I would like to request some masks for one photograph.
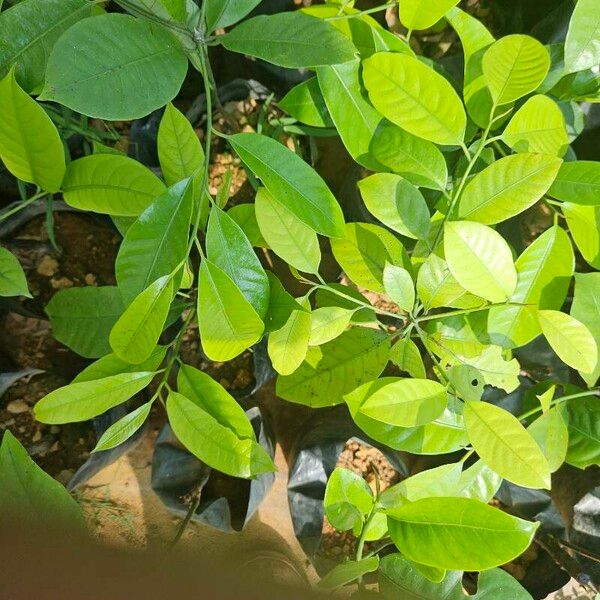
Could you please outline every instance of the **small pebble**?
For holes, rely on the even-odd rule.
[[[58,264],[57,260],[47,255],[42,258],[36,270],[38,274],[47,277],[51,277],[55,275],[58,270]]]
[[[21,414],[29,411],[29,406],[24,400],[20,399],[9,402],[6,408],[7,411],[12,414]]]
[[[85,275],[85,283],[90,286],[96,285],[97,280],[95,275],[91,273],[89,273]]]

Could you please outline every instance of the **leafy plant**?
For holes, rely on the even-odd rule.
[[[393,2],[364,11],[332,2],[294,12],[243,19],[258,2],[205,1],[201,7],[188,0],[116,0],[129,14],[105,13],[96,2],[54,0],[24,0],[0,14],[0,106],[0,156],[9,171],[37,190],[18,207],[58,193],[73,207],[112,216],[124,236],[116,262],[117,286],[59,291],[46,308],[57,338],[94,362],[69,385],[52,392],[35,406],[36,417],[47,424],[87,420],[129,399],[154,381],[151,399],[111,427],[100,439],[96,450],[118,446],[142,426],[154,403],[163,404],[176,436],[198,458],[229,475],[250,478],[276,468],[257,441],[242,408],[217,382],[178,358],[184,332],[197,320],[203,353],[213,361],[229,361],[267,336],[280,398],[317,408],[345,403],[356,424],[373,439],[396,450],[433,456],[464,452],[461,460],[422,472],[376,494],[355,474],[338,468],[329,479],[324,505],[331,525],[359,536],[356,560],[338,566],[320,585],[331,590],[378,570],[381,592],[421,598],[462,598],[461,571],[482,571],[476,597],[529,597],[519,584],[497,567],[519,556],[533,540],[537,526],[488,505],[503,479],[531,489],[550,489],[552,473],[565,462],[580,468],[600,463],[598,404],[600,296],[598,213],[600,202],[600,163],[577,160],[569,144],[575,136],[570,117],[580,100],[599,101],[600,4],[578,0],[564,46],[551,50],[527,35],[509,35],[496,40],[484,25],[449,1],[401,0],[399,16],[408,33],[403,39],[382,28],[369,14],[393,6]],[[292,89],[278,105],[289,114],[265,133],[221,134],[243,163],[257,189],[255,204],[227,208],[228,181],[214,198],[208,191],[214,87],[207,47],[218,45],[283,67],[312,69],[316,75]],[[135,119],[166,105],[157,138],[162,180],[138,162],[98,146],[93,154],[73,160],[65,155],[49,101],[97,119]],[[337,134],[355,162],[372,172],[357,184],[370,222],[346,222],[339,203],[319,174],[298,154],[279,142],[282,130],[301,136]],[[540,400],[517,416],[483,398],[492,387],[505,395],[519,388],[520,367],[515,351],[542,335],[557,356],[573,370],[571,380],[528,375]],[[409,42],[413,31],[428,28],[445,18],[462,42],[465,67],[461,86],[441,66],[415,54]],[[190,62],[202,74],[208,107],[204,149],[187,119],[173,104]],[[253,247],[265,248],[282,259],[307,292],[296,299],[260,261]],[[24,276],[13,256],[0,251],[0,295],[27,294]],[[552,224],[533,240],[515,237],[525,210],[551,215]],[[326,238],[346,279],[326,282],[319,271]],[[364,555],[366,541],[399,550],[379,560],[377,551]],[[177,321],[179,331],[167,346],[158,344],[164,328]],[[577,80],[594,81],[583,95]],[[380,377],[391,362],[397,375]]]

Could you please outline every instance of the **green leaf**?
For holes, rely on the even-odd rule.
[[[95,452],[112,449],[126,441],[138,431],[142,427],[149,415],[153,402],[147,402],[114,423],[103,433],[93,450]]]
[[[546,231],[527,247],[515,263],[518,278],[516,290],[510,298],[510,302],[524,306],[512,306],[494,307],[490,309],[488,320],[488,330],[492,341],[507,347],[521,347],[541,333],[541,328],[535,313],[535,307],[546,309],[560,309],[566,297],[571,278],[575,265],[575,259],[570,240],[565,231],[558,226],[554,226]]]
[[[383,276],[383,285],[387,294],[400,308],[406,312],[412,312],[415,301],[415,292],[414,283],[410,274],[406,269],[387,263],[385,266]]]
[[[482,460],[493,470],[502,477],[518,485],[535,489],[550,489],[550,471],[548,462],[536,442],[523,426],[518,419],[504,409],[485,402],[466,402],[463,412],[467,433],[473,447]]]
[[[330,524],[340,531],[346,531],[352,529],[357,525],[362,525],[364,517],[370,513],[374,503],[373,494],[369,486],[361,476],[346,468],[337,467],[333,471],[328,480],[325,492],[324,501],[325,513]]]
[[[486,381],[481,372],[470,364],[456,364],[449,369],[446,374],[449,380],[456,392],[463,400],[470,401],[477,401],[481,399]]]
[[[14,64],[17,81],[28,93],[37,93],[43,85],[47,62],[52,48],[60,36],[72,25],[81,19],[92,15],[94,8],[85,0],[26,0],[4,11],[0,17],[0,77],[4,76]]]
[[[0,489],[0,506],[5,520],[15,519],[15,526],[20,518],[46,527],[50,524],[55,526],[78,527],[83,529],[85,525],[80,507],[70,494],[61,484],[46,473],[31,459],[25,449],[8,429],[3,435],[0,447],[0,478],[2,482]]]
[[[208,257],[210,261],[225,272],[241,291],[246,299],[253,307],[261,319],[265,317],[268,308],[269,288],[269,280],[250,242],[238,224],[217,206],[213,206],[210,213],[206,237],[206,248]]]
[[[600,202],[600,162],[592,161],[573,161],[563,163],[558,173],[554,182],[549,191],[549,195],[560,200],[586,205],[598,205]]]
[[[600,405],[597,398],[592,396],[570,400],[567,405],[569,416],[569,443],[566,462],[579,468],[584,469],[591,465],[600,465]]]
[[[283,327],[270,333],[268,340],[268,353],[274,369],[282,375],[290,375],[299,367],[306,357],[311,331],[311,312],[302,307],[293,310]]]
[[[379,558],[377,555],[356,561],[350,561],[336,566],[330,571],[318,582],[317,587],[324,590],[333,590],[346,584],[350,583],[368,573],[377,571],[379,564]]]
[[[466,125],[466,115],[461,101],[449,82],[435,71],[417,59],[404,54],[394,53],[378,53],[363,61],[363,80],[369,93],[369,97],[375,108],[391,121],[414,135],[439,144],[456,145],[463,143]],[[427,89],[428,94],[422,95],[422,89]]]
[[[510,103],[534,91],[543,81],[550,67],[550,58],[548,52],[544,46],[534,38],[526,35],[512,34],[502,38],[489,47],[483,56],[482,65],[484,75],[496,106]]]
[[[244,410],[232,396],[217,382],[207,374],[189,365],[182,364],[177,377],[177,385],[180,393],[210,415],[222,426],[230,429],[240,438],[254,439],[255,435],[251,424]]]
[[[475,176],[466,187],[460,201],[458,213],[458,218],[480,222],[486,224],[495,224],[506,220],[524,211],[540,199],[549,189],[557,174],[562,163],[561,159],[539,154],[524,153],[500,158]]]
[[[579,0],[575,6],[569,25],[565,43],[565,72],[570,73],[596,67],[600,62],[600,7],[595,0]]]
[[[87,116],[110,120],[127,120],[140,118],[163,106],[177,95],[187,72],[187,59],[183,50],[175,38],[165,29],[144,19],[137,19],[128,15],[112,13],[83,20],[70,27],[54,46],[48,62],[45,85],[39,99],[58,102]]]
[[[193,177],[198,189],[203,175],[204,153],[201,142],[188,119],[170,103],[168,103],[160,123],[157,140],[158,154],[163,177],[169,186],[189,177]],[[200,196],[199,188],[196,195]]]
[[[356,284],[375,292],[384,292],[383,281],[383,273],[386,263],[397,265],[401,264],[406,267],[410,265],[402,244],[390,232],[376,225],[364,223],[348,223],[345,227],[345,237],[332,239],[331,244],[332,251],[335,258],[349,278]]]
[[[278,104],[279,108],[283,110],[304,124],[315,127],[333,127],[333,122],[330,116],[316,77],[313,77],[300,83],[290,90]]]
[[[402,235],[415,239],[421,239],[426,237],[429,229],[430,219],[429,209],[421,192],[413,185],[398,175],[386,173],[377,173],[359,181],[358,186],[365,204],[370,213],[380,221]]]
[[[212,360],[221,362],[234,358],[261,339],[264,329],[264,324],[255,310],[228,275],[208,260],[203,260],[200,267],[199,279],[198,312],[199,328],[202,347],[206,356]]]
[[[192,189],[191,181],[186,179],[170,187],[153,201],[127,231],[118,253],[115,266],[118,285],[124,300],[127,304],[157,279],[171,274],[186,257],[190,224],[193,206]]]
[[[585,206],[564,202],[561,207],[567,223],[569,230],[578,249],[585,261],[595,268],[600,270],[600,205],[596,206]]]
[[[0,157],[9,171],[15,176],[23,181],[36,184],[46,191],[53,193],[59,191],[65,174],[65,157],[63,145],[57,129],[42,107],[18,86],[13,69],[0,83],[0,108],[2,115],[0,122]]]
[[[209,32],[218,29],[227,27],[239,21],[252,11],[262,0],[208,0],[206,8],[206,27]]]
[[[271,249],[286,262],[300,271],[311,273],[318,273],[321,256],[318,238],[314,230],[297,217],[285,204],[275,199],[271,193],[264,188],[259,188],[256,197],[254,207],[258,226],[261,234]]]
[[[167,399],[167,411],[170,423],[176,436],[189,451],[209,466],[234,477],[251,478],[263,473],[275,471],[275,467],[271,459],[264,449],[252,438],[241,438],[231,429],[221,424],[210,414],[193,401],[179,393],[171,391]]]
[[[272,138],[252,133],[232,135],[228,140],[247,167],[259,178],[274,198],[283,204],[304,223],[318,233],[334,237],[343,235],[344,218],[341,209],[335,198],[325,183],[317,173],[296,154]]]
[[[94,154],[69,163],[63,184],[63,196],[67,204],[79,209],[119,216],[137,216],[151,204],[154,199],[165,191],[165,185],[147,168],[140,163],[126,156],[107,154]]]
[[[598,362],[598,350],[596,342],[588,328],[574,317],[556,310],[539,310],[537,314],[542,331],[549,344],[563,362],[575,369],[588,374],[593,372]]]
[[[73,383],[53,391],[37,402],[34,408],[34,415],[39,422],[50,424],[62,424],[89,420],[124,402],[145,388],[155,376],[155,372],[129,372],[106,377],[96,380]]]
[[[371,169],[379,169],[381,165],[373,157],[370,152],[370,146],[374,135],[382,120],[381,116],[365,98],[361,83],[360,74],[361,62],[356,60],[342,64],[320,67],[317,71],[318,81],[330,115],[345,146],[349,153],[359,164]]]
[[[509,393],[515,390],[520,385],[519,376],[521,369],[518,361],[514,358],[508,360],[504,358],[502,348],[493,345],[486,347],[480,351],[473,357],[460,357],[461,362],[476,368],[483,376],[486,384],[502,389]]]
[[[569,143],[564,117],[562,112],[556,103],[548,97],[543,95],[537,95],[530,98],[517,112],[512,118],[502,134],[502,140],[516,152],[531,152],[562,157],[566,153]]]
[[[136,297],[117,321],[110,333],[110,344],[114,352],[120,358],[133,364],[138,364],[148,359],[154,349],[163,330],[173,295],[173,288],[172,277],[168,275],[158,279]]]
[[[455,495],[479,500],[486,503],[490,502],[500,487],[502,481],[502,477],[489,468],[483,461],[479,460],[462,472],[455,490]]]
[[[28,288],[25,274],[17,258],[5,248],[0,247],[0,296],[22,296],[31,297]]]
[[[250,203],[236,205],[230,208],[227,213],[240,227],[244,232],[248,239],[254,247],[269,248],[268,244],[260,231],[255,212],[255,205]]]
[[[360,385],[379,376],[387,364],[389,349],[389,339],[387,335],[377,330],[364,328],[351,328],[336,339],[321,346],[309,348],[306,359],[292,375],[278,377],[276,391],[278,396],[289,401],[314,407],[332,406],[343,402],[343,396]]]
[[[512,516],[477,500],[465,498],[437,498],[433,497],[410,503],[388,512],[388,528],[393,541],[405,557],[420,563],[436,567],[472,571],[484,570],[506,563],[520,555],[530,544],[538,525]]]
[[[598,347],[600,347],[600,273],[576,273],[575,280],[574,296],[570,314],[576,319],[589,329]],[[595,365],[591,373],[580,373],[582,377],[590,387],[594,385],[600,376],[600,358],[597,358]]]
[[[391,349],[389,358],[401,371],[405,371],[414,378],[425,379],[426,375],[425,367],[419,349],[409,337],[398,340]]]
[[[531,595],[522,587],[520,583],[507,572],[500,568],[493,569],[484,571],[479,574],[477,585],[477,593],[466,598],[472,600],[495,600],[501,597],[513,600],[533,600]]]
[[[401,176],[414,185],[427,188],[444,190],[446,186],[447,174],[447,167],[444,157],[434,144],[411,134],[396,126],[386,121],[382,121],[377,129],[371,142],[370,150],[376,160],[388,169]]]
[[[112,328],[124,311],[124,306],[118,288],[111,286],[96,287],[90,286],[59,290],[52,298],[45,309],[50,319],[53,335],[59,341],[86,358],[95,358],[100,357],[110,352],[109,335]]]
[[[405,27],[410,30],[414,29],[419,30],[427,29],[434,25],[450,10],[457,4],[459,0],[403,0],[400,5],[399,19]]]
[[[279,14],[257,16],[242,23],[220,38],[222,45],[229,50],[259,58],[276,65],[289,68],[312,67],[344,63],[353,59],[356,52],[355,47],[346,37],[330,24],[324,21],[300,12],[284,12]]]
[[[465,222],[447,222],[444,229],[444,245],[446,260],[451,273],[461,286],[471,293],[493,302],[503,302],[514,293],[517,283],[517,275],[509,246],[499,233],[488,227],[478,223],[465,221]]]
[[[311,324],[309,341],[309,345],[316,346],[326,343],[336,338],[344,332],[349,325],[355,311],[336,306],[316,308],[311,313]]]
[[[547,412],[536,419],[528,428],[529,432],[540,447],[549,464],[550,472],[556,472],[564,462],[567,454],[569,439],[568,429],[562,414],[562,407],[554,407]]]
[[[386,382],[373,393],[365,398],[360,407],[360,412],[371,418],[384,423],[401,427],[413,427],[430,422],[441,416],[446,406],[446,388],[439,383],[428,379],[413,379],[385,378]]]

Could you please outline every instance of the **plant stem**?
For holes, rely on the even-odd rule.
[[[43,191],[36,194],[30,198],[23,201],[17,206],[7,211],[0,214],[0,222],[6,219],[16,213],[25,208],[34,202],[48,195],[46,191]]]
[[[328,17],[323,20],[328,21],[334,21],[339,20],[356,18],[377,12],[380,12],[394,6],[397,2],[388,2],[388,3],[354,13],[339,15]]]
[[[596,387],[598,388],[593,388],[586,391],[568,395],[560,397],[551,401],[550,403],[550,407],[555,406],[569,400],[590,396],[600,396],[600,387]],[[523,420],[541,411],[543,407],[539,406],[518,416],[518,420]]]
[[[515,306],[522,307],[531,305],[521,303],[509,302],[498,304],[487,304],[483,306],[466,309],[459,309],[454,311],[450,311],[428,315],[416,318],[416,323],[423,322],[449,317],[473,313],[487,310],[493,307]]]
[[[362,528],[360,536],[357,545],[355,558],[357,562],[362,560],[364,547],[366,540],[366,534],[369,526],[376,514],[376,508],[377,502],[375,499],[373,506],[366,519]],[[359,586],[362,590],[363,584],[363,579],[361,575],[358,579]]]

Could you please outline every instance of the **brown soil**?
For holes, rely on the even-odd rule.
[[[399,481],[399,475],[382,453],[378,449],[350,440],[346,444],[338,459],[337,466],[348,469],[362,476],[375,494],[378,483],[381,492]],[[320,556],[338,561],[354,555],[357,539],[351,531],[341,532],[332,527],[325,516],[320,547],[317,552]]]

